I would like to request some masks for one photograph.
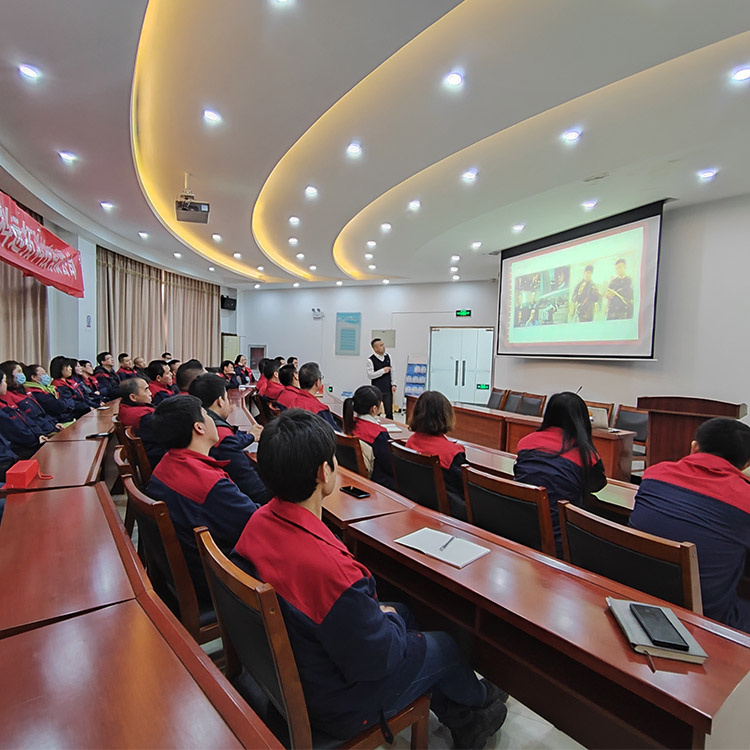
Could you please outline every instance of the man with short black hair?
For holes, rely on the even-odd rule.
[[[199,399],[189,395],[163,400],[154,413],[153,428],[156,439],[167,449],[167,453],[154,470],[147,488],[148,496],[165,502],[182,547],[201,608],[210,607],[210,597],[193,532],[194,527],[205,525],[220,548],[228,555],[248,520],[258,506],[238,489],[223,469],[223,464],[209,456],[210,449],[219,439],[216,425],[203,408]]]
[[[149,381],[148,386],[151,393],[154,406],[158,406],[165,399],[175,395],[172,387],[173,383],[172,371],[166,362],[162,360],[152,360],[149,364],[147,370]]]
[[[267,381],[265,390],[263,397],[274,403],[282,393],[284,388],[280,382],[278,373],[282,366],[277,359],[271,360],[267,360],[264,367],[263,373]]]
[[[98,366],[94,369],[93,376],[96,380],[99,392],[104,400],[111,400],[117,397],[117,393],[119,388],[120,379],[114,370],[114,358],[110,352],[104,351],[98,354],[96,358]]]
[[[261,434],[263,427],[255,423],[249,433],[242,430],[227,421],[233,407],[227,395],[226,381],[216,374],[208,373],[196,378],[191,384],[189,390],[189,394],[199,398],[208,415],[216,424],[219,437],[218,441],[209,451],[210,456],[224,464],[224,469],[241,491],[259,505],[266,503],[272,497],[258,475],[246,450]]]
[[[300,393],[298,373],[295,365],[291,364],[287,364],[280,368],[278,375],[279,381],[284,388],[283,392],[279,396],[276,403],[282,409],[292,408],[293,403]]]
[[[190,385],[195,378],[206,372],[201,362],[196,359],[192,359],[182,363],[177,369],[176,378],[176,384],[178,388],[178,394],[182,395],[188,393]]]
[[[383,398],[383,404],[385,415],[388,419],[393,419],[393,396],[396,390],[396,386],[393,379],[392,371],[393,367],[390,355],[386,353],[385,343],[379,338],[375,338],[370,342],[374,353],[366,360],[366,374],[372,385],[380,390]]]
[[[294,366],[295,369],[298,368],[298,358],[294,356],[293,356],[286,358],[286,364]]]
[[[318,396],[322,391],[323,376],[317,363],[311,362],[304,364],[299,370],[298,376],[299,384],[299,391],[291,402],[291,407],[310,411],[322,418],[333,428],[337,430],[337,425],[327,405],[324,404]]]
[[[167,351],[165,351],[161,356],[162,360],[168,361],[172,359],[173,358],[171,353]]]
[[[297,665],[311,723],[316,730],[343,742],[364,729],[380,724],[387,734],[387,720],[423,693],[432,692],[432,707],[440,720],[451,730],[456,748],[481,748],[501,726],[507,712],[502,691],[488,681],[478,679],[449,634],[418,632],[414,619],[403,605],[387,606],[378,602],[375,579],[322,521],[322,501],[336,489],[336,437],[331,427],[304,410],[290,409],[268,425],[260,438],[258,454],[259,472],[275,497],[249,520],[231,558],[253,576],[275,587]]]
[[[750,633],[750,601],[741,598],[736,594],[737,585],[743,573],[747,554],[750,550],[750,479],[741,472],[750,465],[750,426],[730,418],[716,418],[704,422],[697,431],[689,455],[675,462],[662,462],[647,468],[636,496],[630,524],[633,528],[673,540],[694,542],[697,549],[704,614],[730,626]]]
[[[133,365],[133,361],[128,353],[121,353],[118,357],[118,362],[120,366],[116,373],[120,381],[130,378],[137,377],[138,375]]]

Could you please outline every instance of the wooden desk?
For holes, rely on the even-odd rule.
[[[655,658],[657,672],[652,672],[645,657],[632,651],[604,603],[607,595],[650,602],[658,600],[439,514],[415,509],[356,523],[347,528],[346,537],[358,560],[382,579],[473,636],[474,666],[525,704],[588,747],[745,747],[750,733],[750,637],[674,606],[676,612],[710,656],[703,666]],[[426,526],[448,532],[490,548],[492,552],[460,570],[394,543],[394,539]]]
[[[123,531],[113,503],[102,483],[92,486],[12,494],[8,497],[0,531],[0,576],[4,584],[0,587],[0,638],[76,614],[133,598],[150,587],[143,569]]]
[[[279,743],[216,669],[200,656],[198,647],[182,637],[161,606],[148,598],[141,603],[131,600],[0,640],[0,667],[5,678],[0,681],[0,741],[3,747],[148,748],[282,748]]]
[[[100,423],[98,419],[88,419],[84,418],[76,421],[61,431],[50,437],[50,442],[64,442],[85,440],[87,435],[102,433],[113,434],[114,428],[110,414],[109,419],[109,424],[104,428],[100,428]]]

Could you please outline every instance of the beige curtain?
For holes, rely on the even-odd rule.
[[[147,361],[159,357],[164,350],[166,345],[162,270],[97,246],[98,351],[111,351],[115,358],[122,352],[129,352],[133,357],[142,356]]]
[[[22,271],[0,261],[0,293],[2,300],[0,307],[0,361],[12,359],[26,363],[42,363],[46,366],[49,359],[49,328],[46,286],[31,277],[24,278]]]
[[[220,286],[164,271],[165,308],[167,320],[167,348],[179,359],[197,358],[206,366],[217,366],[221,355],[220,346]]]

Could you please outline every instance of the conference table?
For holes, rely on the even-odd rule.
[[[659,600],[449,517],[419,507],[347,525],[344,538],[355,555],[385,586],[411,599],[419,613],[441,626],[462,631],[471,638],[474,666],[530,708],[588,747],[725,747],[746,747],[750,733],[750,637],[678,607],[673,608],[710,657],[701,665],[654,658],[654,672],[645,656],[634,652],[608,611],[606,596],[659,604]],[[489,553],[460,570],[395,542],[397,538],[428,526],[489,548]]]

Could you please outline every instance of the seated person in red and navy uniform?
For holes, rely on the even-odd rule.
[[[210,597],[193,532],[194,527],[206,526],[219,547],[227,554],[231,552],[248,520],[258,507],[251,499],[241,492],[224,470],[228,462],[211,459],[209,452],[219,439],[216,425],[203,408],[199,399],[188,394],[163,401],[154,412],[153,429],[156,439],[167,449],[167,453],[155,468],[147,488],[147,494],[154,499],[164,501],[182,548],[201,608],[210,607]]]
[[[295,365],[288,364],[281,367],[278,372],[279,381],[284,389],[276,401],[277,406],[282,409],[293,408],[293,404],[300,392],[298,373]]]
[[[110,352],[104,351],[97,354],[97,367],[94,369],[93,376],[96,380],[100,394],[104,400],[111,400],[117,398],[120,380],[114,369],[114,358]]]
[[[8,398],[7,377],[4,371],[0,368],[0,433],[9,442],[13,453],[21,459],[29,459],[47,439],[46,435],[38,425],[27,418],[23,412],[17,407],[13,399]]]
[[[607,483],[602,462],[592,442],[591,423],[588,407],[580,396],[571,392],[562,392],[553,395],[548,401],[540,428],[519,441],[517,447],[518,454],[514,467],[514,478],[520,482],[545,487],[548,493],[557,555],[562,556],[562,546],[558,512],[558,500],[565,499],[578,506],[583,505],[585,495],[602,489]]]
[[[254,377],[251,370],[247,366],[247,359],[244,355],[240,354],[236,358],[234,364],[234,369],[240,385],[248,385],[254,383]]]
[[[388,738],[387,720],[422,694],[432,692],[432,709],[452,733],[457,748],[480,748],[500,728],[507,711],[504,700],[508,696],[490,682],[478,679],[449,634],[441,632],[420,632],[407,608],[399,604],[390,606],[379,603],[374,578],[322,521],[322,501],[336,489],[336,435],[329,425],[302,410],[289,409],[265,427],[259,442],[258,463],[260,473],[275,497],[253,515],[244,530],[230,558],[254,577],[275,587],[293,651],[307,705],[315,746],[331,746],[377,724]],[[324,734],[330,745],[315,734]]]
[[[216,374],[208,373],[196,378],[190,385],[189,393],[200,400],[209,417],[215,422],[220,440],[209,450],[209,455],[218,461],[227,463],[223,468],[241,491],[259,505],[266,503],[272,498],[270,492],[264,485],[246,451],[249,446],[260,437],[263,427],[255,423],[249,432],[245,432],[227,421],[233,409],[232,405],[227,395],[226,381]]]
[[[275,403],[283,392],[284,388],[279,379],[279,371],[282,365],[275,359],[271,360],[267,360],[264,369],[263,373],[266,379],[266,385],[264,393],[262,397],[271,402]]]
[[[12,360],[1,363],[0,368],[5,374],[8,387],[3,400],[14,405],[23,413],[25,417],[41,434],[50,435],[63,428],[62,420],[48,413],[37,398],[36,392],[28,388],[27,376],[20,363]]]
[[[58,355],[49,362],[49,373],[52,378],[52,385],[56,388],[58,395],[68,403],[72,400],[74,418],[78,418],[90,412],[94,404],[88,400],[83,390],[73,378],[73,367],[78,361],[62,355]]]
[[[173,388],[173,377],[172,372],[168,364],[162,360],[154,360],[149,363],[147,370],[148,380],[149,378],[148,387],[152,396],[152,402],[155,408],[165,399],[175,395]]]
[[[130,378],[139,376],[132,359],[128,353],[121,353],[118,357],[119,368],[116,373],[118,377],[121,381]]]
[[[149,384],[142,378],[129,378],[121,382],[118,393],[121,398],[118,415],[118,419],[126,428],[131,426],[136,436],[140,438],[152,468],[157,465],[165,453],[165,449],[155,438],[153,432],[153,420],[154,408]]]
[[[85,359],[78,360],[79,368],[74,368],[74,372],[73,377],[82,384],[87,395],[91,399],[98,402],[101,405],[103,398],[99,388],[97,380],[94,377],[94,368],[90,361]]]
[[[176,374],[178,369],[181,364],[181,361],[177,359],[170,359],[167,363],[169,367],[172,374],[172,383],[173,381],[172,390],[175,395],[179,392],[176,382],[177,380]]]
[[[382,394],[378,388],[370,385],[364,385],[355,390],[353,398],[345,398],[343,406],[343,429],[346,434],[359,438],[368,472],[368,476],[374,481],[389,488],[394,488],[393,474],[389,444],[390,439],[386,428],[377,421],[377,416],[383,413],[383,403]]]
[[[178,395],[187,395],[189,392],[189,387],[193,380],[199,376],[207,372],[200,361],[196,359],[191,359],[180,364],[176,371],[175,378]]]
[[[629,523],[631,527],[675,541],[686,541],[696,544],[703,604],[703,614],[734,628],[750,633],[750,600],[738,597],[737,589],[750,548],[750,479],[742,473],[750,464],[750,426],[730,418],[716,418],[704,422],[698,429],[689,455],[675,462],[667,461],[646,468],[635,499],[635,505]]]
[[[18,457],[13,450],[10,441],[5,438],[0,431],[0,483],[4,483],[6,479],[6,472],[18,459]]]
[[[41,365],[32,364],[24,367],[24,375],[26,379],[25,388],[51,418],[60,424],[74,421],[72,399],[69,405],[60,399],[56,389],[52,384],[52,378]]]
[[[293,402],[291,407],[304,409],[313,412],[322,418],[336,430],[338,427],[327,405],[325,405],[317,395],[322,393],[323,376],[317,363],[311,362],[305,364],[299,369],[298,376],[300,385],[299,392]]]
[[[425,391],[418,398],[414,408],[409,426],[413,433],[405,446],[423,455],[437,455],[442,469],[451,510],[451,515],[462,520],[467,520],[461,465],[467,463],[465,452],[463,446],[447,438],[445,434],[455,427],[455,415],[452,405],[444,395],[437,391]]]
[[[261,358],[258,363],[259,373],[259,378],[256,385],[257,392],[264,397],[267,384],[267,380],[264,374],[264,369],[267,362],[272,361],[267,358]]]
[[[228,389],[234,389],[239,388],[240,383],[238,378],[234,371],[234,365],[231,360],[226,360],[221,363],[219,371],[220,376],[226,380]]]

